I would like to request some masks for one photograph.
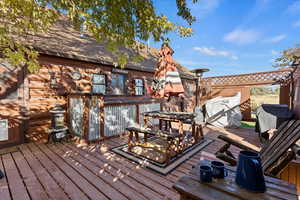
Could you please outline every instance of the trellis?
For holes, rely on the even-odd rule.
[[[201,84],[203,86],[219,87],[228,86],[249,86],[260,85],[277,84],[284,85],[289,84],[293,70],[292,68],[287,68],[283,69],[272,71],[261,72],[244,74],[234,75],[221,76],[207,77],[202,79]]]
[[[294,70],[293,68],[286,68],[284,69],[270,71],[253,73],[233,75],[219,76],[210,77],[202,78],[200,86],[201,102],[204,102],[208,99],[210,99],[220,95],[222,92],[221,96],[225,96],[232,95],[232,92],[239,91],[241,92],[241,102],[240,107],[245,121],[251,119],[251,113],[250,90],[250,86],[271,85],[280,85],[280,103],[290,105],[290,84],[292,81],[292,74]]]

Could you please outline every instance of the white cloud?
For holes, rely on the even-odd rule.
[[[255,30],[250,29],[246,30],[238,29],[236,29],[231,32],[225,35],[224,37],[224,41],[234,43],[240,45],[253,43],[257,41],[261,33]]]
[[[286,35],[284,34],[280,34],[282,35],[279,35],[269,38],[265,40],[264,41],[268,43],[276,43],[286,38]]]
[[[297,21],[293,23],[293,27],[300,27],[300,20]]]
[[[200,17],[200,18],[212,12],[217,9],[220,3],[220,0],[202,0],[196,3],[191,4],[190,8],[191,8],[192,13],[198,18]]]
[[[183,65],[189,65],[193,66],[204,65],[202,63],[195,61],[190,60],[180,59],[179,60],[177,59],[178,62]]]
[[[213,48],[205,47],[193,47],[193,50],[197,51],[203,54],[211,56],[218,56],[227,57],[233,60],[237,60],[238,58],[238,57],[227,51],[217,50]]]
[[[274,55],[279,55],[279,52],[275,50],[271,50],[271,54]]]
[[[300,0],[299,0],[297,1],[296,1],[289,6],[288,7],[286,11],[289,13],[298,13],[300,10]]]

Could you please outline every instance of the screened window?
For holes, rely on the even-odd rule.
[[[125,85],[126,75],[124,74],[119,74],[113,73],[112,76],[111,86],[113,95],[124,95],[125,93]]]
[[[144,95],[144,83],[143,79],[136,79],[134,80],[135,88],[135,95]]]
[[[97,94],[105,94],[106,92],[106,79],[105,75],[99,74],[93,74],[92,81],[92,93]]]

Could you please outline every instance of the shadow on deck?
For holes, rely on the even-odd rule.
[[[229,136],[255,148],[259,148],[259,141],[256,133],[251,129],[242,128],[226,130],[208,126],[205,130],[205,136],[215,140],[215,141],[186,161],[166,176],[161,175],[134,163],[109,151],[110,148],[123,144],[127,142],[127,136],[112,139],[96,144],[85,147],[80,147],[73,143],[57,144],[47,144],[31,143],[18,146],[19,151],[4,154],[0,156],[0,169],[4,171],[7,177],[0,180],[0,188],[1,200],[10,199],[19,199],[23,200],[30,199],[76,199],[80,200],[89,199],[115,199],[119,200],[126,199],[136,199],[140,200],[145,199],[180,199],[179,195],[171,187],[177,179],[190,171],[192,166],[199,162],[200,158],[212,159],[216,159],[213,154],[223,145],[222,141],[216,139],[218,135],[223,134]],[[232,147],[233,152],[237,154],[239,150]]]

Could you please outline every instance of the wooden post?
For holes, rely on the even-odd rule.
[[[140,104],[137,103],[136,106],[136,120],[137,124],[140,124],[139,115],[140,117]]]
[[[105,110],[104,99],[102,95],[100,99],[99,97],[100,105],[100,133],[101,137],[104,137],[105,136],[104,133],[105,117],[105,115],[104,108]]]
[[[89,126],[89,104],[90,98],[85,96],[81,98],[83,98],[84,105],[83,116],[83,134],[81,139],[81,143],[85,145],[88,144],[88,140]]]
[[[149,121],[148,116],[144,116],[144,127],[147,128],[148,128],[148,119]]]
[[[281,104],[285,104],[289,106],[290,108],[290,84],[285,84],[287,85],[280,85],[280,92],[279,103]]]
[[[128,150],[131,151],[132,149],[133,143],[132,145],[133,133],[132,131],[129,131],[128,142]]]

